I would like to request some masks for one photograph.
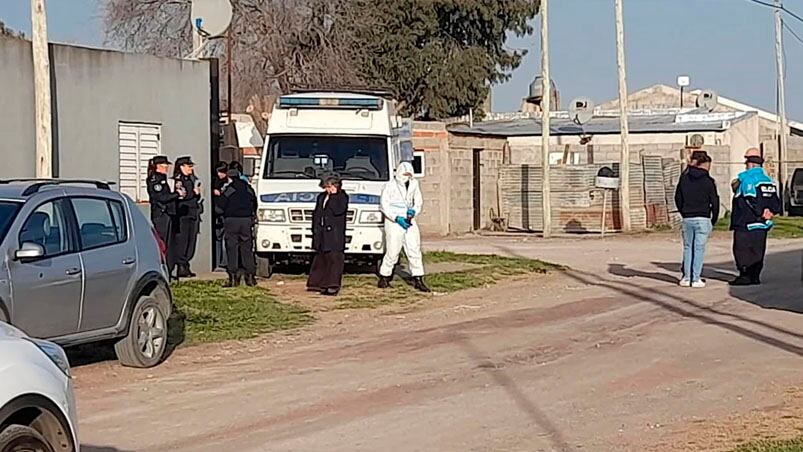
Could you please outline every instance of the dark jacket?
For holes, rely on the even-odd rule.
[[[313,249],[319,252],[341,251],[345,251],[346,247],[346,232],[347,214],[349,199],[348,195],[341,190],[336,194],[329,197],[328,201],[324,204],[327,197],[326,192],[322,193],[318,196],[315,209],[313,213],[313,241],[312,245]]]
[[[763,213],[766,208],[776,215],[780,213],[781,203],[778,195],[778,191],[772,179],[768,177],[762,168],[756,168],[744,172],[739,175],[740,184],[736,186],[732,205],[730,230],[768,231],[773,224],[763,219]]]
[[[695,167],[691,167],[681,175],[675,194],[675,202],[678,210],[683,218],[710,218],[713,226],[715,225],[719,217],[719,212],[720,202],[716,186],[714,179],[710,177],[709,172],[703,169]]]
[[[175,215],[176,211],[176,202],[178,198],[178,194],[173,191],[169,185],[165,174],[155,172],[148,177],[147,184],[147,188],[151,210],[151,217],[153,218],[164,214]]]
[[[182,216],[198,216],[200,211],[200,204],[201,198],[195,194],[194,190],[196,185],[197,177],[193,175],[187,176],[180,174],[175,177],[176,186],[182,185],[187,196],[177,201],[177,215]]]
[[[252,218],[256,216],[257,202],[256,196],[252,187],[247,183],[239,179],[234,179],[231,183],[226,186],[221,196],[217,197],[215,209],[217,213],[225,218]]]

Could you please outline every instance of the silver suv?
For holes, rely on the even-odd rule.
[[[116,355],[123,365],[143,368],[158,365],[166,354],[168,333],[168,320],[173,308],[165,262],[165,248],[149,221],[130,198],[110,189],[109,183],[97,181],[40,180],[0,180],[0,319],[21,329],[31,336],[51,340],[64,346],[70,346],[114,339]]]

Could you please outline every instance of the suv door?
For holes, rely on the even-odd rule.
[[[85,283],[80,331],[85,332],[111,327],[117,324],[127,297],[132,287],[137,255],[133,240],[129,240],[128,222],[125,207],[121,201],[106,198],[74,197],[71,200],[77,224],[80,250],[84,268]]]
[[[13,296],[12,305],[12,323],[33,337],[52,338],[77,333],[79,322],[83,280],[82,265],[75,241],[74,233],[69,218],[69,203],[64,199],[57,199],[43,203],[27,216],[19,233],[18,246],[28,241],[42,246],[45,252],[42,257],[30,261],[15,259],[13,253],[8,263]],[[17,250],[11,247],[12,253]]]

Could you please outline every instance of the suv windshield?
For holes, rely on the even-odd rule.
[[[390,172],[388,164],[387,138],[383,137],[293,136],[281,136],[271,136],[268,146],[268,152],[263,178],[268,179],[317,179],[326,173],[337,172],[344,180],[388,181]]]
[[[0,201],[0,243],[2,243],[10,227],[20,208],[21,204],[16,202]]]

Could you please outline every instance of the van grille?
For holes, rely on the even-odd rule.
[[[290,209],[290,223],[306,223],[308,224],[312,222],[313,215],[314,209]],[[354,223],[355,219],[355,211],[350,209],[347,213],[347,223]]]

